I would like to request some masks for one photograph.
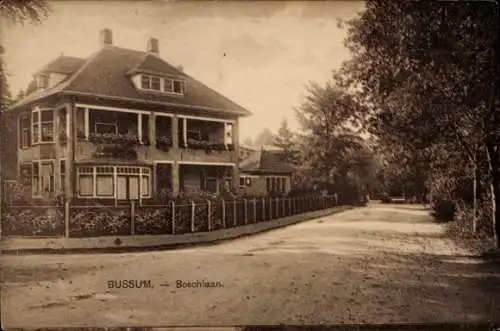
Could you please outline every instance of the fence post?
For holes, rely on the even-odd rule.
[[[172,211],[171,212],[171,217],[172,225],[171,223],[172,229],[172,233],[174,236],[175,232],[175,211],[176,213],[175,206],[175,202],[173,199],[171,202]]]
[[[194,200],[191,200],[191,231],[192,233],[195,232],[195,204]]]
[[[263,196],[262,201],[262,220],[264,221],[266,220],[265,215],[265,199]]]
[[[269,219],[271,220],[273,219],[273,215],[272,200],[273,200],[271,196],[269,199]]]
[[[209,200],[207,200],[207,223],[208,231],[211,231],[211,201]]]
[[[69,227],[70,209],[70,205],[69,201],[65,201],[64,207],[64,219],[65,233],[65,237],[69,237]]]
[[[279,202],[280,200],[278,196],[276,199],[276,218],[279,218],[280,217],[279,210]]]
[[[233,199],[233,224],[236,228],[237,224],[237,212],[236,203],[236,199]]]
[[[256,222],[257,218],[256,212],[257,212],[256,206],[257,202],[256,204],[256,199],[254,196],[253,201],[253,210],[254,210],[253,214],[254,218],[254,222]]]
[[[282,215],[280,216],[284,217],[286,216],[285,213],[285,208],[286,198],[283,198],[282,201],[282,205],[281,203],[282,209]]]
[[[245,224],[248,224],[248,207],[247,200],[245,197],[244,202],[244,206],[245,220]]]
[[[132,200],[131,203],[131,207],[130,211],[131,215],[131,235],[135,235],[135,201]]]
[[[226,210],[225,201],[223,198],[222,203],[222,227],[225,228],[226,228]]]

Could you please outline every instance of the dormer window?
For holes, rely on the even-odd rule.
[[[184,82],[180,80],[172,79],[168,78],[164,78],[164,92],[174,94],[180,94],[180,95],[184,94]]]
[[[39,74],[37,78],[37,87],[40,89],[45,89],[48,87],[49,83],[49,75],[47,74]]]
[[[141,88],[144,89],[151,89],[151,77],[146,75],[142,75],[141,78]]]
[[[182,80],[156,76],[142,74],[140,77],[140,87],[142,90],[155,91],[162,92],[170,94],[183,95],[186,90],[185,82]]]

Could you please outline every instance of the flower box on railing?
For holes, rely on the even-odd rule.
[[[156,148],[162,150],[166,152],[172,147],[172,140],[168,137],[164,136],[160,136],[156,138]]]
[[[113,144],[126,146],[149,145],[149,140],[145,137],[140,138],[136,135],[123,134],[107,133],[90,133],[87,139],[85,139],[85,135],[81,132],[77,132],[77,137],[79,141],[87,140],[95,144]]]
[[[187,147],[193,149],[199,149],[204,150],[208,153],[212,152],[213,151],[221,151],[225,150],[225,145],[222,143],[202,140],[188,139],[187,143]]]

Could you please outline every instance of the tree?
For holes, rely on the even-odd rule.
[[[15,0],[2,0],[0,3],[0,16],[16,24],[23,24],[27,21],[34,24],[39,24],[47,15],[49,11],[49,6],[45,0],[25,0],[21,1]],[[13,101],[10,91],[5,70],[5,65],[2,56],[4,52],[4,48],[0,44],[0,205],[3,198],[1,194],[3,190],[3,172],[2,165],[6,163],[4,157],[8,154],[3,143],[11,134],[9,130],[16,127],[15,123],[11,118],[7,118],[5,111]]]
[[[283,119],[280,127],[276,135],[274,135],[274,139],[273,143],[274,145],[283,149],[285,155],[285,159],[288,163],[296,165],[300,163],[299,151],[297,139],[297,136],[289,129],[287,120]]]
[[[373,154],[367,143],[360,135],[360,123],[358,115],[363,112],[362,107],[347,91],[340,86],[329,83],[324,86],[312,83],[308,88],[308,95],[305,100],[296,111],[296,114],[302,129],[302,162],[309,171],[309,178],[316,182],[323,183],[328,183],[333,186],[335,191],[342,192],[345,198],[358,201],[360,195],[367,190],[369,180],[375,177],[371,171]]]
[[[0,3],[0,16],[1,16],[17,24],[23,24],[27,21],[36,24],[41,23],[47,16],[50,9],[46,0],[25,0],[21,1],[17,0],[2,0]]]
[[[497,207],[500,203],[500,115],[498,90],[498,55],[493,51],[498,44],[497,25],[498,7],[491,3],[459,2],[439,2],[425,3],[409,1],[391,2],[368,1],[364,12],[348,24],[348,36],[346,43],[353,55],[353,59],[345,64],[342,70],[342,82],[358,91],[358,101],[369,106],[363,110],[369,129],[378,136],[383,144],[409,151],[428,151],[431,163],[445,159],[449,168],[451,160],[456,160],[457,155],[465,157],[469,164],[473,163],[479,166],[477,159],[486,159],[484,172],[488,178],[492,206],[491,210],[497,247],[500,243],[500,211]],[[438,146],[445,152],[440,155],[431,152]],[[465,165],[461,165],[459,171],[465,171]]]
[[[256,138],[255,141],[255,145],[258,146],[267,145],[271,145],[273,142],[273,134],[268,128],[264,128],[261,132]]]

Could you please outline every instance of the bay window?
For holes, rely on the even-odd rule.
[[[31,132],[32,140],[32,144],[47,143],[52,143],[54,140],[54,113],[53,109],[43,109],[37,108],[32,111],[32,128]]]
[[[87,166],[78,168],[78,191],[80,197],[99,198],[115,198],[121,200],[135,200],[140,198],[150,198],[152,193],[151,190],[151,175],[150,168],[146,167],[128,166],[114,166]]]

